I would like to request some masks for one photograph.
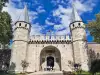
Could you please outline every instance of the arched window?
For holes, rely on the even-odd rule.
[[[19,26],[21,26],[21,23],[19,23]]]
[[[73,26],[74,28],[74,23]]]
[[[25,27],[27,27],[27,24],[25,24]]]
[[[79,26],[82,24],[78,23]]]

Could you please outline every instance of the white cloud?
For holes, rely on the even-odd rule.
[[[45,12],[45,11],[42,6],[40,6],[36,9],[38,13],[40,13]]]
[[[14,25],[16,21],[18,21],[20,18],[22,21],[23,17],[21,14],[23,10],[24,9],[18,9],[13,7],[11,3],[10,3],[5,5],[7,5],[7,7],[3,7],[3,11],[4,11],[8,12],[11,16],[12,20],[12,27],[14,30],[15,26],[16,25]]]
[[[13,23],[12,21],[13,28],[13,30],[15,26],[14,25],[15,22],[19,20],[24,20],[24,11],[23,13],[24,9],[20,9],[16,8],[11,4],[13,3],[9,3],[8,5],[7,3],[7,7],[5,7],[4,6],[3,11],[7,11],[11,16]],[[32,35],[35,34],[40,34],[41,26],[40,28],[39,24],[34,24],[36,25],[32,25],[31,32],[30,34]],[[37,17],[37,12],[29,11],[29,19],[31,23],[32,21],[33,20]]]
[[[41,28],[43,27],[39,26],[38,22],[37,24],[34,24],[32,25],[30,35],[41,35],[40,31],[43,29]]]
[[[55,13],[52,15],[57,16],[59,16],[62,20],[61,21],[61,25],[56,25],[54,26],[55,30],[57,30],[61,29],[65,27],[67,30],[65,30],[57,32],[57,34],[61,34],[62,32],[62,36],[64,34],[69,34],[69,26],[71,13],[72,8],[70,8],[70,7],[66,9],[61,6],[59,6],[59,7],[56,11],[52,12]],[[61,14],[62,12],[63,14],[64,15]]]
[[[81,1],[75,1],[75,5],[77,10],[80,11],[80,15],[81,14],[88,11],[89,12],[91,12],[93,9],[94,3],[91,3],[93,2],[89,0],[84,3],[79,2]]]
[[[38,13],[33,11],[29,11],[29,19],[31,24],[33,20],[37,18]]]
[[[54,29],[58,31],[59,30],[65,28],[63,25],[54,25]]]
[[[58,31],[57,30],[56,35],[68,35],[70,33],[68,29],[64,29],[66,30]]]
[[[49,25],[53,25],[54,25],[54,27],[55,30],[59,32],[56,32],[56,34],[61,34],[61,35],[65,34],[69,34],[70,30],[69,32],[69,26],[71,19],[70,20],[71,16],[71,13],[72,9],[71,4],[73,0],[68,0],[69,2],[68,6],[66,7],[68,8],[64,8],[60,5],[59,4],[59,8],[53,11],[53,16],[59,16],[62,20],[61,19],[61,24],[59,25],[55,25],[53,24],[55,23],[50,22],[47,17],[47,20],[45,20],[45,23]],[[82,1],[84,0],[78,0],[74,1],[74,3],[76,7],[76,8],[81,16],[81,14],[84,14],[82,13],[89,11],[87,12],[91,12],[93,10],[93,6],[95,6],[95,0],[88,0],[84,2]],[[14,7],[15,5],[10,1],[9,5],[8,3],[6,8],[5,6],[3,9],[3,11],[7,11],[11,16],[14,24],[16,21],[18,21],[19,17],[21,19],[23,19],[22,13],[23,15],[23,9],[19,9]],[[36,18],[37,18],[38,13],[46,12],[42,6],[40,6],[37,8],[37,12],[31,11],[29,11],[29,13],[30,19],[29,17],[30,22]],[[42,27],[38,24],[32,24],[32,28],[31,35],[38,34],[42,34],[40,32],[42,29]],[[56,4],[60,2],[60,0],[55,1],[53,0],[52,1],[52,3]],[[57,30],[59,30],[65,27],[66,27],[66,30],[60,31]],[[64,3],[63,0],[62,1],[62,3]],[[38,2],[36,0],[34,1]],[[20,3],[19,5],[21,5]]]
[[[7,7],[5,7],[4,6],[3,11],[7,11],[11,16],[14,23],[15,22],[19,20],[24,20],[24,9],[20,9],[16,8],[11,4],[13,3],[9,3],[8,5],[7,3]],[[36,18],[37,14],[37,12],[29,11],[27,12],[29,12],[29,16],[30,22],[34,19]]]
[[[20,18],[18,17],[23,18],[21,17],[20,17],[23,10],[24,9],[20,9],[14,8],[10,3],[6,5],[8,6],[6,7],[5,8],[4,6],[3,11],[7,11],[11,16],[14,23],[16,21]]]
[[[59,8],[58,9],[53,11],[53,16],[59,16],[62,20],[61,21],[61,25],[59,26],[60,25],[56,25],[54,26],[55,30],[58,30],[62,28],[62,27],[66,27],[68,29],[66,30],[65,30],[57,32],[59,34],[66,34],[64,33],[69,34],[70,31],[69,26],[71,20],[71,16],[72,8],[69,4],[67,8],[65,8],[60,5],[59,4]],[[87,12],[91,12],[93,9],[94,4],[95,5],[93,1],[89,0],[88,0],[83,3],[82,4],[82,0],[77,0],[75,1],[74,2],[74,3],[76,7],[76,8],[78,11],[79,15],[82,15],[83,13],[89,11]],[[69,3],[71,4],[73,1],[74,0],[70,0]],[[63,14],[62,15],[62,13],[63,13]]]
[[[55,24],[51,22],[46,19],[45,21],[46,25],[53,25]]]

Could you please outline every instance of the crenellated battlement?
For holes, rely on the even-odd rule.
[[[29,38],[34,41],[35,41],[39,40],[37,41],[48,40],[48,41],[51,40],[64,40],[62,41],[67,40],[71,40],[69,36],[67,35],[33,35]]]
[[[35,41],[37,40],[32,41],[34,40],[31,40],[27,43],[32,44],[69,44],[73,42],[70,40],[40,40],[42,41],[39,40]]]

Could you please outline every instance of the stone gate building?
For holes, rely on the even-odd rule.
[[[69,26],[70,27],[71,35],[71,39],[69,36],[65,35],[34,35],[30,37],[31,23],[30,25],[29,20],[28,13],[26,5],[24,9],[25,11],[25,20],[23,21],[17,21],[15,24],[14,34],[12,50],[10,66],[10,71],[21,72],[23,71],[23,68],[21,64],[22,62],[22,60],[26,60],[29,64],[27,68],[26,69],[27,72],[34,72],[45,71],[49,71],[51,66],[51,68],[52,70],[57,71],[72,71],[73,69],[73,64],[77,63],[81,64],[82,71],[83,70],[87,71],[89,70],[89,66],[88,51],[88,44],[86,39],[86,35],[85,26],[82,20],[78,14],[75,8],[76,7],[73,7],[72,14],[72,20]],[[91,47],[91,44],[89,44],[89,47]]]

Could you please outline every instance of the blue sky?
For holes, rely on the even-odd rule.
[[[7,3],[7,7],[5,7],[4,6],[3,11],[7,11],[11,16],[13,21],[12,25],[13,24],[17,21],[20,20],[24,19],[23,18],[23,12],[24,4],[26,3],[28,7],[28,9],[30,20],[31,25],[32,23],[31,35],[46,34],[47,34],[48,31],[51,30],[52,34],[61,35],[69,35],[70,33],[69,26],[71,18],[72,6],[71,7],[72,2],[75,4],[76,8],[84,23],[88,23],[88,21],[93,20],[95,20],[95,14],[99,13],[100,11],[100,0],[10,0],[9,3],[8,5]],[[89,42],[92,41],[93,38],[90,36],[88,30],[87,33],[87,38]]]

